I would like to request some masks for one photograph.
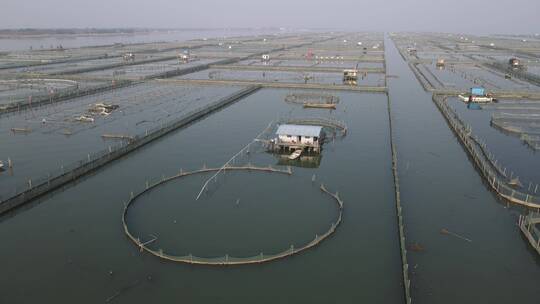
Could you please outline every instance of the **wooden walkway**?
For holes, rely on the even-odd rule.
[[[342,59],[337,59],[325,58],[328,56],[323,56],[318,58],[312,57],[310,60],[316,62],[316,61],[325,62],[338,62],[342,61],[359,62],[382,63],[384,62],[384,58],[377,56],[346,56]],[[305,56],[279,56],[277,57],[271,57],[272,60],[308,60]]]
[[[387,94],[387,109],[389,125],[390,141],[392,160],[392,171],[394,186],[394,191],[396,206],[396,211],[398,230],[402,271],[402,277],[403,281],[405,304],[412,304],[411,291],[411,284],[409,270],[409,265],[407,255],[407,250],[404,219],[403,220],[403,215],[398,168],[398,161],[396,143],[395,137],[391,99],[389,94]]]
[[[224,80],[190,79],[158,79],[154,81],[165,83],[200,85],[220,85],[251,86],[256,85],[265,88],[285,88],[323,90],[349,91],[362,92],[385,93],[388,89],[384,86],[357,86],[325,84],[303,83],[277,82],[268,82],[252,80]]]
[[[518,225],[520,229],[529,242],[531,246],[535,249],[540,256],[540,231],[534,226],[540,223],[540,216],[534,217],[531,213],[527,216],[520,215]],[[536,234],[536,239],[535,237]]]
[[[235,70],[258,71],[279,71],[302,72],[310,72],[333,73],[343,73],[343,70],[347,67],[329,67],[307,66],[288,66],[256,65],[234,65],[210,65],[210,69],[226,69]],[[385,73],[384,68],[360,68],[358,70],[360,74],[367,73]]]

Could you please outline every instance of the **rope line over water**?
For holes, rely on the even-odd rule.
[[[270,130],[272,126],[272,122],[270,122],[268,126],[260,133],[249,143],[245,146],[238,152],[229,159],[217,172],[208,179],[206,180],[197,196],[195,200],[198,200],[204,191],[207,187],[209,182],[214,179],[216,179],[217,175],[230,165],[230,163],[234,161],[237,156],[241,155],[244,151],[248,151],[249,147],[254,143],[258,142],[261,136]]]
[[[397,216],[400,251],[402,266],[403,283],[405,300],[405,304],[410,304],[412,301],[410,290],[410,286],[411,284],[409,276],[409,264],[408,264],[404,223],[402,210],[400,189],[398,169],[398,164],[397,153],[395,144],[392,120],[391,103],[390,97],[388,94],[387,99],[388,99],[387,104],[389,121],[390,139],[392,158],[392,170],[393,174]]]

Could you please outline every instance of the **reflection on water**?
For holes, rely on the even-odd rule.
[[[322,153],[314,153],[309,155],[303,154],[299,157],[295,159],[289,159],[290,154],[282,154],[276,153],[275,156],[277,159],[277,165],[284,166],[290,166],[306,168],[317,168],[320,166],[322,158]]]

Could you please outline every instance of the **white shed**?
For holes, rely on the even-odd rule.
[[[352,81],[356,81],[358,77],[358,69],[347,69],[343,70],[343,81],[346,82]]]
[[[276,133],[277,137],[276,144],[279,148],[304,148],[313,149],[314,151],[318,151],[322,141],[321,138],[323,135],[322,126],[304,125],[283,124],[278,127]]]

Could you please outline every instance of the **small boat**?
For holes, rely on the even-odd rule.
[[[336,109],[336,103],[304,103],[303,106],[305,108],[321,108],[332,109]]]
[[[468,96],[458,95],[458,96],[462,101],[467,102],[474,102],[483,103],[496,101],[496,99],[492,97],[488,96],[473,96],[475,95]]]
[[[469,97],[468,96],[458,95],[458,96],[461,100],[465,102],[469,101]]]
[[[80,116],[75,118],[76,121],[85,122],[94,122],[94,118],[90,117],[86,115],[82,115]]]
[[[11,128],[11,131],[14,133],[30,133],[31,131],[31,129],[29,128]]]
[[[98,108],[105,108],[105,109],[110,111],[115,110],[119,108],[119,106],[114,104],[97,103],[93,105]]]
[[[107,116],[113,112],[115,110],[119,108],[119,106],[117,105],[101,103],[96,103],[90,107],[88,111],[91,113],[96,113],[100,115]]]
[[[301,155],[302,151],[301,149],[298,149],[294,151],[288,158],[291,160],[293,160],[297,158]]]
[[[4,165],[3,161],[0,160],[0,171],[3,171],[4,169]]]

